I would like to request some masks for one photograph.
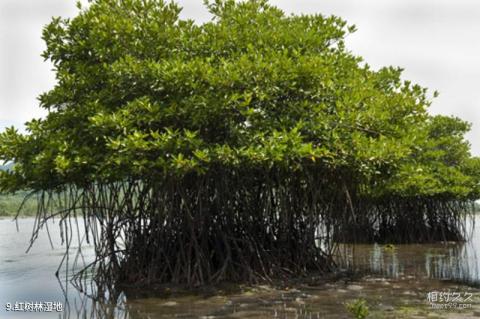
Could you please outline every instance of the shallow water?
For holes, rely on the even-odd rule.
[[[477,255],[480,251],[480,230],[479,226],[480,220],[478,213],[474,218],[467,221],[468,237],[467,242],[452,242],[428,244],[388,245],[369,244],[339,245],[336,258],[339,265],[344,268],[373,273],[390,278],[398,278],[404,275],[413,275],[418,278],[445,279],[457,280],[472,285],[480,285],[480,260]]]
[[[0,219],[0,318],[168,318],[351,318],[346,311],[345,302],[359,298],[365,299],[370,308],[372,318],[457,318],[480,317],[479,301],[480,291],[449,279],[478,284],[480,263],[476,255],[480,249],[480,231],[476,228],[468,242],[462,243],[381,246],[377,245],[339,245],[337,260],[341,267],[374,273],[356,282],[349,282],[342,279],[325,284],[312,286],[300,285],[283,289],[275,289],[265,286],[244,289],[240,292],[164,298],[155,297],[150,293],[140,297],[128,293],[120,295],[121,306],[114,308],[94,302],[76,290],[69,282],[65,271],[61,271],[59,280],[54,276],[66,247],[61,244],[58,223],[48,225],[53,244],[52,248],[46,232],[40,233],[30,252],[26,253],[34,222],[33,218],[20,219],[18,233],[15,223],[8,219]],[[432,291],[445,292],[455,292],[464,296],[472,294],[469,309],[452,311],[429,309],[427,294]],[[42,312],[18,312],[6,311],[5,304],[16,302],[60,302],[63,307],[62,311]],[[93,247],[83,242],[82,259],[77,259],[77,268],[94,259]],[[75,259],[78,243],[83,239],[74,236],[71,243],[70,266]]]
[[[51,236],[51,242],[45,228],[40,234],[27,254],[35,218],[18,219],[18,231],[15,223],[10,219],[0,219],[0,318],[57,318],[63,311],[29,313],[25,312],[7,312],[5,307],[6,303],[25,302],[60,302],[65,306],[65,294],[73,304],[80,303],[83,298],[66,280],[67,273],[63,270],[59,274],[59,279],[54,275],[64,255],[65,247],[62,243],[58,223],[49,223],[49,232]],[[77,268],[94,259],[93,247],[83,242],[82,249],[84,259],[77,260]],[[78,238],[72,238],[71,246],[72,250],[68,257],[71,266],[75,260],[77,247],[79,242]]]

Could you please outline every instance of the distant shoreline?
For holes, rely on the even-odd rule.
[[[13,220],[15,218],[16,214],[0,214],[0,220],[8,219],[12,219]],[[23,214],[18,216],[19,219],[28,218],[34,218],[36,216],[35,214],[31,215],[25,215]]]
[[[14,218],[16,216],[17,212],[12,213],[8,213],[0,212],[0,219]],[[17,217],[22,218],[31,218],[36,216],[36,210],[35,212],[31,211],[32,212],[22,213]],[[478,209],[472,214],[477,215],[479,215],[480,214],[480,210]]]

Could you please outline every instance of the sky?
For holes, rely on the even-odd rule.
[[[428,88],[432,93],[435,89],[441,93],[429,109],[430,113],[457,116],[472,123],[472,131],[467,135],[474,155],[480,155],[480,109],[480,67],[480,1],[475,0],[297,0],[273,0],[269,2],[289,13],[321,13],[327,15],[334,14],[357,26],[358,31],[347,37],[347,47],[356,55],[362,56],[366,62],[376,69],[383,66],[398,66],[404,68],[403,78]],[[73,17],[76,13],[75,0],[0,0],[0,128],[13,125],[21,129],[24,123],[32,118],[43,117],[47,113],[38,106],[37,96],[55,85],[55,75],[52,71],[52,65],[40,56],[45,47],[41,38],[42,27],[50,21],[52,16]],[[178,0],[183,9],[182,18],[192,18],[200,23],[211,19],[201,0]]]

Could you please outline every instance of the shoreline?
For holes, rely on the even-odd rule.
[[[255,318],[266,311],[289,314],[308,315],[332,318],[349,316],[348,303],[362,302],[368,308],[369,314],[368,318],[394,318],[398,319],[417,318],[440,318],[444,319],[465,318],[474,318],[480,316],[480,289],[444,280],[421,278],[409,275],[404,275],[398,278],[390,278],[369,274],[353,280],[333,279],[310,285],[287,280],[282,287],[267,284],[243,285],[225,284],[219,287],[208,287],[194,291],[183,291],[174,286],[164,287],[165,291],[139,289],[126,291],[126,298],[134,301],[133,308],[153,305],[163,313],[183,314],[187,305],[193,306],[198,312],[190,314],[202,317],[212,312],[229,317],[233,313],[236,318],[251,316]],[[463,308],[457,307],[452,302],[436,300],[431,300],[431,294],[436,293],[455,293],[468,298]]]

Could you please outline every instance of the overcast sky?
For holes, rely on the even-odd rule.
[[[455,115],[473,123],[472,132],[467,136],[472,145],[472,153],[480,156],[480,108],[480,57],[480,0],[295,0],[271,0],[271,3],[290,13],[318,13],[339,15],[357,27],[358,31],[347,39],[347,45],[354,54],[362,56],[374,68],[388,65],[399,66],[405,69],[404,78],[440,92],[440,96],[435,100],[430,109],[431,114]],[[22,127],[23,123],[34,117],[44,116],[45,112],[38,107],[37,96],[53,87],[55,80],[51,65],[39,57],[44,48],[41,38],[42,27],[49,22],[52,16],[72,17],[76,14],[75,0],[0,0],[0,129],[12,125]],[[210,19],[200,0],[180,0],[180,4],[184,7],[183,16],[202,22]]]

